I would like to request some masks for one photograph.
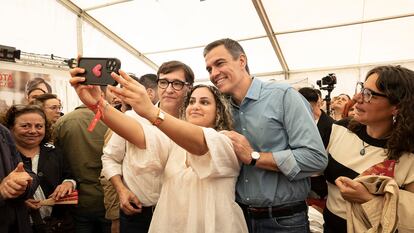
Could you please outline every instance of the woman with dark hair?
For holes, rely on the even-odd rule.
[[[376,233],[379,228],[391,230],[383,232],[394,232],[396,228],[400,232],[413,232],[414,226],[412,219],[414,212],[412,208],[407,208],[414,200],[414,144],[412,140],[414,136],[414,71],[398,66],[379,66],[368,72],[365,82],[357,84],[356,95],[354,96],[356,113],[353,120],[339,122],[333,126],[328,147],[329,161],[325,174],[328,182],[328,194],[327,205],[324,212],[325,226],[325,232],[364,232],[369,229]]]
[[[76,188],[76,183],[72,178],[68,163],[66,162],[60,149],[48,143],[50,136],[49,124],[45,114],[41,107],[37,105],[14,105],[7,111],[5,119],[7,127],[9,128],[16,143],[17,150],[20,154],[25,165],[38,175],[40,184],[32,198],[25,201],[31,212],[32,219],[39,216],[43,219],[50,216],[61,218],[68,214],[66,206],[59,205],[54,207],[40,205],[40,201],[51,197],[57,200],[72,192]]]
[[[230,113],[228,107],[228,102],[222,94],[218,90],[215,86],[207,85],[200,84],[195,86],[188,92],[183,104],[180,110],[180,118],[188,121],[187,107],[194,104],[194,98],[191,97],[194,91],[199,88],[205,88],[209,90],[213,94],[214,100],[216,104],[215,121],[213,125],[215,126],[214,129],[218,131],[225,130],[231,130],[233,127],[233,121]],[[204,125],[201,122],[197,124],[195,120],[191,120],[193,124]]]
[[[140,123],[117,111],[107,103],[101,99],[98,87],[79,85],[85,79],[81,77],[72,77],[71,82],[83,102],[93,110],[103,115],[102,119],[112,130],[136,146],[129,149],[135,151],[139,159],[131,162],[135,174],[142,174],[149,173],[163,175],[163,182],[161,192],[152,219],[149,232],[169,232],[192,233],[215,232],[238,233],[248,232],[242,211],[235,201],[235,185],[240,169],[240,164],[233,149],[230,138],[217,130],[232,130],[232,123],[229,108],[225,99],[215,87],[200,85],[194,87],[190,92],[181,111],[185,121],[176,118],[164,112],[151,102],[144,87],[135,81],[122,71],[120,71],[121,77],[113,73],[112,77],[124,88],[108,87],[111,91],[123,101],[131,105],[134,110],[141,116],[147,119],[149,123]],[[172,87],[178,83],[166,82],[167,89],[171,83]]]
[[[16,149],[14,141],[8,129],[2,125],[5,122],[1,122],[0,127],[0,232],[5,233],[32,233],[27,209],[24,200],[33,195],[38,185],[38,180],[36,175],[32,172],[26,171],[19,155]]]

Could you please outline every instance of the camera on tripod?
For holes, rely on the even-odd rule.
[[[331,93],[335,87],[336,82],[337,84],[337,79],[334,73],[329,73],[328,75],[324,77],[320,80],[317,80],[316,83],[319,86],[320,90],[324,90],[328,91],[328,94],[325,96],[324,101],[326,102],[326,106],[327,114],[329,115],[331,111],[330,106],[331,99],[330,97]]]
[[[334,88],[334,86],[337,82],[337,79],[334,73],[331,73],[329,74],[321,79],[322,80],[317,80],[316,83],[320,88],[322,90],[329,90],[328,87],[332,87],[331,90],[335,89]],[[321,87],[323,86],[328,86],[326,87]]]

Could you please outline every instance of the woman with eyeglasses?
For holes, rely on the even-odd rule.
[[[40,184],[32,198],[26,200],[26,206],[29,208],[33,222],[33,231],[38,233],[41,219],[51,218],[62,219],[66,216],[66,224],[71,224],[68,208],[64,205],[57,205],[53,207],[41,205],[40,201],[50,198],[57,200],[72,192],[76,188],[76,183],[73,179],[68,163],[64,159],[63,154],[60,149],[48,143],[50,135],[49,123],[46,119],[46,115],[40,106],[36,105],[13,105],[8,110],[5,117],[5,124],[9,129],[15,141],[17,150],[20,154],[25,165],[38,175]],[[66,230],[74,228],[65,224]]]
[[[61,113],[62,109],[61,100],[56,96],[58,95],[53,94],[45,93],[47,94],[43,94],[36,97],[35,98],[30,104],[35,104],[40,105],[43,109],[46,115],[47,119],[51,124],[51,125],[55,124],[60,117],[61,117]]]
[[[354,119],[349,121],[340,121],[332,127],[328,148],[329,162],[325,172],[325,176],[328,182],[328,196],[324,216],[325,223],[324,232],[366,232],[368,229],[373,232],[399,232],[414,232],[414,224],[412,220],[414,213],[413,208],[408,208],[414,200],[414,94],[414,71],[398,66],[379,66],[368,72],[364,83],[358,83],[354,98],[356,102]]]
[[[136,121],[115,110],[104,101],[100,99],[100,92],[98,87],[80,85],[84,78],[75,76],[70,80],[71,84],[76,90],[81,100],[94,111],[103,115],[102,120],[114,131],[134,145],[130,150],[134,150],[140,158],[130,163],[136,174],[157,174],[163,177],[163,182],[160,195],[150,225],[149,232],[206,233],[220,232],[227,233],[247,233],[247,227],[241,209],[235,201],[235,186],[240,168],[240,164],[233,149],[231,140],[225,135],[217,131],[232,129],[232,121],[230,111],[225,99],[214,86],[198,85],[192,88],[189,92],[181,110],[183,121],[168,114],[152,104],[143,86],[134,81],[124,72],[120,70],[121,77],[113,73],[112,77],[124,88],[108,87],[111,91],[123,101],[131,105],[134,110],[141,116],[147,119],[148,123]],[[166,88],[171,84],[173,89],[181,89],[185,83],[158,79],[159,88]],[[165,133],[161,135],[155,127]]]

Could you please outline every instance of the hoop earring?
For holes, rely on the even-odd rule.
[[[393,120],[393,124],[395,124],[397,119],[396,120],[397,116],[395,115],[393,115],[392,120]]]

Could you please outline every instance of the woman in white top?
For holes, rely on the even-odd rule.
[[[136,171],[142,173],[142,169],[151,172],[161,172],[164,176],[163,185],[158,203],[154,213],[149,232],[210,233],[220,232],[231,233],[247,232],[246,224],[241,210],[235,201],[235,184],[239,173],[240,165],[234,152],[230,139],[216,130],[231,130],[231,120],[230,113],[225,100],[215,87],[202,85],[194,87],[189,93],[185,105],[184,120],[180,120],[169,115],[153,105],[146,93],[145,88],[133,80],[121,70],[121,77],[112,73],[113,78],[124,87],[122,88],[109,87],[112,92],[125,102],[131,105],[134,110],[153,124],[142,124],[114,109],[102,99],[99,87],[79,85],[85,78],[75,76],[83,70],[76,68],[71,71],[72,76],[71,83],[84,103],[96,112],[101,112],[103,116],[102,120],[114,131],[136,146],[135,150],[144,150],[148,153],[139,153],[142,158],[135,163]],[[167,141],[157,133],[153,133],[155,125],[171,139]],[[166,88],[171,88],[174,83],[170,82]]]

